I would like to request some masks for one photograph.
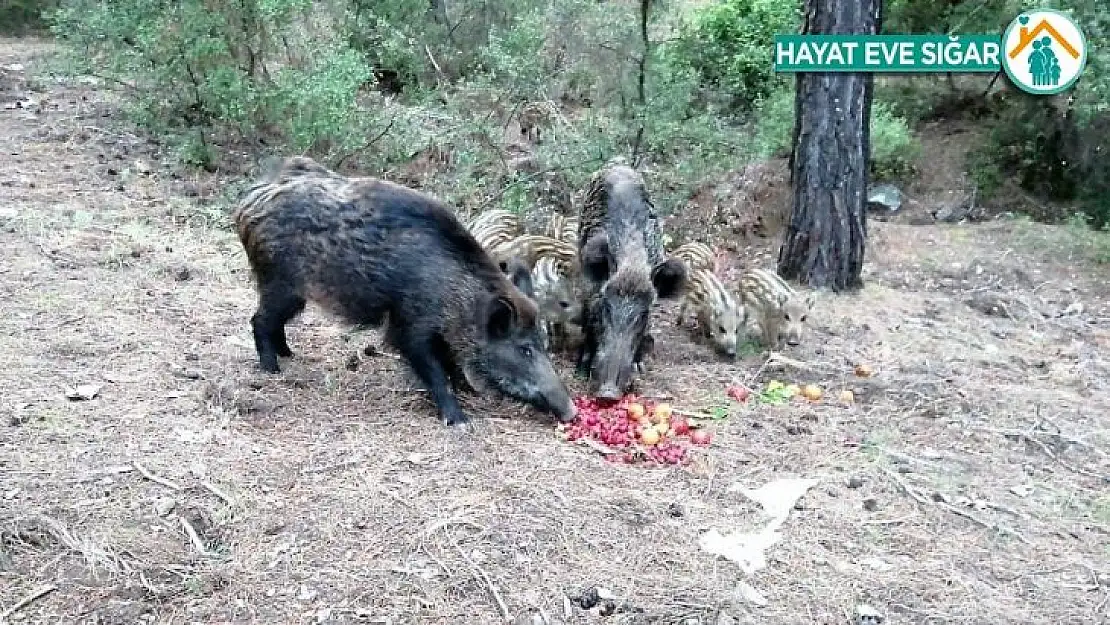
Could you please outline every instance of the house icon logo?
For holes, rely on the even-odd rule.
[[[1002,38],[1003,48],[1002,67],[1016,86],[1029,93],[1050,95],[1064,91],[1073,85],[1084,68],[1087,60],[1087,42],[1077,24],[1067,15],[1053,10],[1042,9],[1023,13],[1009,25]]]

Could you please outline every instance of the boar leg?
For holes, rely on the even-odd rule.
[[[391,341],[398,349],[429,392],[438,409],[443,422],[447,425],[461,425],[468,421],[455,395],[449,387],[449,377],[437,353],[436,341],[414,336],[405,328],[391,327]]]
[[[597,347],[597,338],[592,328],[588,323],[584,330],[582,343],[579,347],[576,369],[576,375],[589,377],[592,367],[593,360]]]
[[[299,296],[291,284],[283,281],[272,281],[260,288],[259,306],[251,321],[255,344],[262,370],[273,373],[279,372],[278,357],[287,357],[292,356],[285,333],[285,324],[305,308],[305,299]]]

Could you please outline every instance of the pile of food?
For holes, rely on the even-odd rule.
[[[596,399],[583,396],[574,399],[578,414],[574,421],[560,428],[568,441],[582,442],[605,454],[606,460],[628,464],[651,463],[662,465],[679,465],[688,461],[688,442],[697,445],[708,445],[713,437],[709,432],[667,403],[655,403],[630,394],[616,403],[607,404]]]

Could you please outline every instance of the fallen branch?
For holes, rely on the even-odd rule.
[[[190,522],[184,516],[178,516],[179,519],[185,532],[189,538],[194,547],[201,556],[213,556],[217,555],[207,550],[202,540],[197,532]]]
[[[489,576],[482,568],[471,560],[463,551],[457,543],[452,543],[462,558],[474,571],[483,580],[490,592],[505,621],[508,622],[512,620],[512,616],[507,605]]]
[[[135,469],[145,478],[149,480],[162,485],[175,491],[181,491],[182,487],[171,481],[165,478],[163,478],[153,473],[137,461],[132,463]]]
[[[579,443],[588,447],[605,455],[617,454],[619,452],[603,444],[589,438],[584,437],[577,439]]]
[[[861,523],[864,525],[890,525],[903,523],[913,519],[913,515],[905,515],[907,516],[889,519],[882,519],[866,520]]]
[[[1066,461],[1054,452],[1047,444],[1036,437],[1034,428],[1028,431],[1016,430],[1003,430],[991,428],[986,428],[989,431],[1000,434],[1008,438],[1023,440],[1033,444],[1051,459],[1067,469],[1073,472],[1110,483],[1110,475],[1103,475],[1072,464]],[[1074,444],[1088,448],[1100,453],[1101,451],[1087,443],[1070,438],[1058,433],[1045,433],[1049,436],[1053,436],[1070,444]]]
[[[5,622],[14,614],[20,610],[30,605],[36,601],[57,590],[57,587],[53,585],[48,585],[40,588],[24,598],[0,615],[0,622]]]
[[[1025,544],[1030,544],[1026,538],[1016,531],[1003,526],[986,521],[971,513],[958,507],[943,501],[930,500],[913,488],[891,471],[883,469],[884,474],[898,485],[900,489],[916,501],[924,505],[931,504],[963,517],[979,525],[1003,534],[1008,534]]]
[[[217,497],[225,502],[229,506],[233,506],[233,501],[229,495],[228,495],[211,483],[203,480],[200,485]]]

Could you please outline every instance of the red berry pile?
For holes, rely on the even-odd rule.
[[[680,439],[688,435],[690,443],[707,445],[712,438],[707,431],[694,428],[685,417],[675,414],[669,404],[644,401],[632,394],[616,402],[607,403],[581,395],[574,400],[578,413],[574,421],[564,427],[565,438],[570,441],[588,440],[601,444],[607,461],[629,464],[644,463],[663,465],[683,465],[688,459],[687,448]]]

